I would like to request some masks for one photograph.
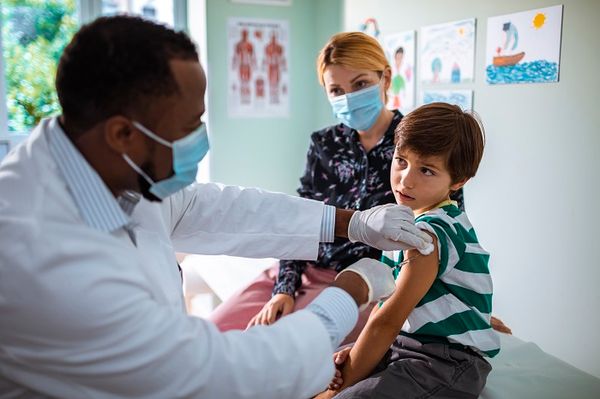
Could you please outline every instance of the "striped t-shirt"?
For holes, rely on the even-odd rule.
[[[409,315],[401,330],[400,334],[414,338],[424,343],[443,342],[468,346],[485,356],[493,357],[500,351],[499,338],[490,325],[493,286],[488,267],[489,254],[479,245],[476,234],[466,214],[460,210],[452,201],[446,201],[437,208],[416,217],[416,225],[420,228],[436,235],[438,239],[439,265],[438,275],[430,289]],[[403,251],[383,251],[382,261],[393,268],[394,278],[398,276],[403,258]]]

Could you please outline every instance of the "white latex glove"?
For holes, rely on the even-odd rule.
[[[336,277],[336,279],[342,274],[346,272],[353,272],[357,274],[364,280],[368,287],[368,301],[359,307],[359,311],[363,310],[372,302],[387,298],[392,294],[395,288],[395,282],[393,276],[392,269],[383,263],[371,258],[363,258],[341,271]]]
[[[362,211],[356,211],[351,218],[348,229],[348,238],[353,242],[359,241],[381,250],[403,250],[415,248],[424,255],[430,254],[433,250],[432,238],[427,234],[415,226],[414,215],[412,210],[408,207],[401,205],[389,204],[381,205]]]

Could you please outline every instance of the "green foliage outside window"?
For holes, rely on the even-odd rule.
[[[2,22],[2,47],[5,75],[9,132],[27,132],[43,118],[61,113],[54,85],[57,63],[64,48],[78,28],[76,5],[76,0],[3,0],[0,6]]]

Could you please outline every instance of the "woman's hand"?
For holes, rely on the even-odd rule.
[[[247,328],[249,328],[255,325],[269,325],[274,323],[279,318],[291,313],[294,307],[295,301],[293,297],[287,294],[276,294],[263,306],[262,310],[249,321]]]
[[[335,374],[333,378],[328,387],[328,389],[333,391],[337,390],[342,386],[343,382],[342,374],[341,372],[341,368],[347,359],[351,349],[351,346],[348,346],[335,353],[333,356],[334,363],[336,367]]]

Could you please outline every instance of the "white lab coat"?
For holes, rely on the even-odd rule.
[[[137,247],[123,228],[107,234],[84,223],[52,156],[48,153],[47,124],[42,124],[27,142],[6,159],[0,170],[0,397],[106,398],[111,397],[148,398],[305,398],[323,389],[333,375],[331,340],[321,320],[310,311],[299,311],[270,327],[257,327],[247,332],[220,333],[209,321],[185,316],[180,277],[173,252],[312,259],[316,258],[323,204],[279,194],[210,184],[191,187],[159,204],[142,200],[133,213]]]

